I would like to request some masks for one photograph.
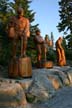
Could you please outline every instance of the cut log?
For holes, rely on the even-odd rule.
[[[9,67],[8,74],[10,78],[14,78],[18,77],[18,60],[16,59],[12,59],[10,62]]]
[[[26,58],[19,58],[19,76],[22,77],[32,77],[32,70],[31,59],[28,57],[24,57]]]
[[[44,68],[53,68],[53,62],[51,61],[47,61],[42,64]]]

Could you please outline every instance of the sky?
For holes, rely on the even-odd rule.
[[[32,0],[32,3],[30,5],[30,9],[34,9],[32,10],[37,13],[35,15],[35,21],[31,24],[35,25],[33,24],[39,24],[39,26],[38,26],[41,31],[41,35],[42,35],[44,39],[46,33],[47,34],[50,36],[52,31],[54,36],[54,41],[55,41],[59,38],[57,37],[64,35],[61,33],[59,33],[56,26],[58,25],[58,22],[60,22],[59,11],[58,13],[59,8],[58,1],[60,0]]]

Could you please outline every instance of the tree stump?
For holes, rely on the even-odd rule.
[[[42,64],[44,68],[53,68],[53,62],[51,61],[47,61]]]
[[[31,59],[28,57],[24,57],[26,58],[19,58],[19,76],[22,77],[32,77],[32,70]]]
[[[18,77],[18,60],[16,59],[11,59],[10,64],[9,62],[9,67],[8,74],[10,78],[14,78]]]

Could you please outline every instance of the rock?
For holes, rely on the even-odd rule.
[[[3,78],[0,78],[0,84],[1,82],[6,83],[16,83],[20,84],[24,91],[26,91],[30,86],[33,80],[31,79],[33,78],[24,78],[26,79],[23,78],[19,79],[21,78],[17,79],[11,79],[5,78],[7,79]]]
[[[70,84],[72,84],[72,69],[68,70],[67,71],[67,76],[69,80]]]
[[[4,78],[0,78],[0,108],[58,108],[58,107],[60,108],[59,106],[53,107],[54,104],[61,105],[58,103],[58,104],[54,102],[60,102],[59,101],[59,100],[57,101],[57,97],[58,99],[62,99],[61,97],[62,95],[65,96],[66,94],[65,95],[63,94],[59,94],[59,98],[57,95],[59,90],[60,92],[61,88],[63,91],[63,87],[67,86],[68,88],[72,83],[72,67],[68,66],[58,67],[60,66],[55,66],[52,68],[48,69],[44,68],[40,69],[33,69],[32,72],[33,73],[32,78],[28,78],[14,79]],[[27,101],[32,104],[30,104],[28,105]],[[52,100],[53,100],[53,102],[49,101]],[[61,106],[61,108],[64,108],[64,107]],[[66,98],[62,98],[64,99]],[[56,101],[55,100],[56,98]]]
[[[18,82],[20,84],[24,91],[26,91],[31,85],[33,81],[32,78],[28,78],[28,79],[17,80],[16,82]]]
[[[63,87],[62,89],[58,90],[55,96],[56,97],[54,97],[51,99],[47,101],[48,107],[49,108],[72,108],[72,87]]]
[[[17,108],[19,106],[21,107],[19,108],[23,108],[21,106],[23,106],[27,104],[26,98],[23,90],[21,86],[19,85],[21,84],[13,83],[9,83],[1,82],[0,85],[0,105],[1,107],[0,108],[4,107],[2,108],[9,108],[7,107],[12,108]]]
[[[60,84],[60,87],[64,86],[69,85],[69,80],[68,81],[67,74],[61,70],[62,68],[61,69],[59,68],[59,69],[55,69],[55,68],[49,70],[49,72],[47,72],[47,76],[51,76],[52,74],[53,78],[58,79],[59,82]],[[47,70],[46,71],[47,71]]]
[[[59,82],[59,80],[57,76],[55,76],[51,75],[51,77],[49,74],[48,79],[52,82],[53,86],[56,90],[60,88],[61,87],[60,83],[62,82]]]
[[[27,92],[27,98],[31,98],[31,97],[34,98],[34,102],[37,103],[35,102],[41,101],[39,102],[45,101],[53,96],[54,96],[55,92],[55,90],[50,80],[48,80],[47,76],[39,71],[42,71],[38,69],[37,72],[35,69],[36,73],[34,73],[33,78],[33,82]],[[28,97],[28,96],[29,96],[30,97]]]
[[[55,67],[52,69],[37,69],[33,70],[33,82],[29,88],[27,94],[27,100],[29,97],[29,101],[30,99],[33,100],[34,103],[39,102],[37,101],[43,102],[54,96],[56,92],[57,89],[58,91],[58,89],[63,87],[69,85],[69,81],[67,75],[68,74],[64,71],[68,71],[67,70],[71,68],[69,67],[67,67],[67,69],[63,67]]]

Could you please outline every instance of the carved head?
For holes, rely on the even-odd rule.
[[[63,38],[64,37],[59,37],[59,41],[62,42]]]
[[[48,36],[49,37],[46,33],[45,38],[45,40],[48,41],[49,40]]]
[[[59,40],[63,40],[63,38],[61,37],[59,37]]]
[[[23,8],[19,7],[18,6],[17,12],[18,16],[23,16],[24,12]]]
[[[40,35],[40,30],[38,29],[35,31],[36,35]]]

